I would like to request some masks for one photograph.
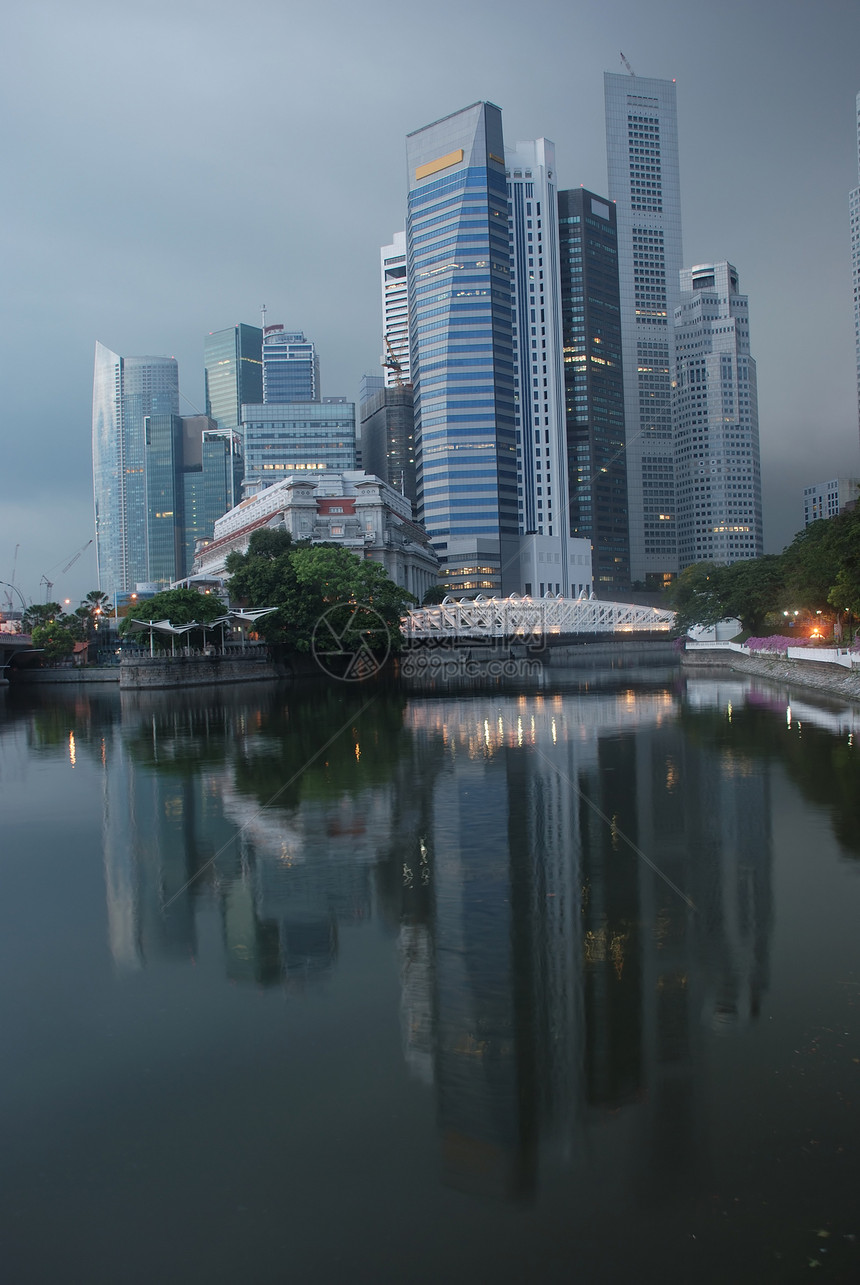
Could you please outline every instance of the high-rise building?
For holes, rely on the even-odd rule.
[[[179,415],[178,365],[173,357],[121,357],[97,342],[95,352],[93,399],[93,467],[96,540],[99,587],[113,597],[134,591],[137,584],[150,581],[149,568],[146,422],[148,417]]]
[[[222,432],[235,434],[238,430],[241,418],[241,405],[263,402],[262,363],[262,329],[241,323],[233,327],[211,333],[204,339],[204,366],[206,415],[215,421]]]
[[[263,365],[263,382],[262,403],[319,402],[321,394],[319,362],[314,345],[301,331],[288,331],[281,325],[266,326],[263,335],[262,353]]]
[[[414,385],[419,515],[442,562],[444,584],[453,592],[508,592],[519,589],[516,452],[507,195],[501,111],[490,103],[478,102],[407,136],[408,183],[407,242],[411,372]]]
[[[726,261],[681,270],[680,302],[674,313],[675,362],[673,376],[674,417],[676,434],[676,494],[680,569],[703,560],[726,564],[762,556],[763,544],[756,363],[750,355],[748,299],[739,293],[738,271]]]
[[[323,401],[264,404],[243,407],[242,432],[244,443],[244,489],[247,496],[282,479],[286,474],[322,471],[340,472],[353,470],[355,466],[355,405],[345,401],[328,399]]]
[[[408,301],[406,231],[394,233],[392,244],[381,247],[380,258],[383,321],[383,345],[382,363],[385,370],[385,383],[387,387],[400,387],[411,382],[409,346]]]
[[[860,414],[860,185],[850,192],[849,203],[853,299],[858,405],[858,414]],[[857,133],[858,165],[858,177],[860,177],[860,93],[858,93],[855,106],[856,114],[855,118]]]
[[[362,468],[378,477],[410,500],[414,506],[417,502],[414,432],[414,414],[413,393],[411,385],[400,387],[384,387],[369,393],[360,403],[360,437]]]
[[[659,589],[678,569],[671,406],[672,319],[678,299],[679,274],[683,265],[675,82],[627,75],[604,73],[609,198],[616,203],[622,335],[631,579]]]
[[[615,207],[608,199],[582,188],[558,193],[565,394],[571,535],[591,540],[595,588],[607,598],[629,586],[630,581],[623,373],[616,214]]]
[[[229,510],[240,493],[242,458],[231,450],[231,435],[225,435],[208,416],[151,415],[145,421],[145,469],[147,508],[147,583],[162,589],[190,574],[197,540],[211,540],[216,520]]]
[[[562,322],[559,263],[559,233],[554,145],[545,138],[519,144],[506,152],[509,210],[511,293],[515,371],[515,416],[518,468],[518,510],[520,537],[520,592],[540,597],[547,593],[571,595],[573,581],[582,582],[582,576],[573,574],[573,565],[584,550],[574,549],[570,541],[567,444],[565,418]]]
[[[845,510],[847,506],[856,504],[860,493],[860,477],[840,477],[806,487],[803,492],[804,526],[808,526],[814,521],[833,517]]]
[[[243,458],[231,449],[231,441],[220,432],[206,416],[183,417],[183,460],[182,475],[183,497],[183,545],[182,576],[191,575],[197,541],[212,540],[215,522],[239,502],[243,475]]]

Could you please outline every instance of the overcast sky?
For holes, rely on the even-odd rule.
[[[16,579],[27,599],[43,600],[42,574],[55,582],[53,597],[77,599],[96,583],[93,545],[64,577],[62,567],[92,535],[91,408],[93,348],[97,339],[122,355],[176,355],[186,414],[203,407],[202,350],[205,333],[261,316],[306,330],[321,355],[323,394],[356,397],[362,372],[379,372],[381,318],[377,249],[405,225],[405,133],[482,98],[501,106],[507,144],[543,135],[555,141],[560,185],[606,190],[602,72],[621,71],[620,49],[639,75],[677,78],[685,264],[729,258],[750,298],[751,347],[758,364],[766,548],[778,552],[802,524],[802,486],[860,470],[846,194],[858,183],[854,98],[860,88],[860,3],[856,0],[438,0],[421,5],[399,0],[241,0],[73,0],[29,0],[4,12],[4,109],[4,417],[0,463],[0,580],[10,580],[16,543],[20,543]]]

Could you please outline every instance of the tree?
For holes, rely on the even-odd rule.
[[[162,591],[151,598],[136,602],[130,609],[120,625],[120,633],[125,634],[129,632],[131,619],[149,621],[168,620],[174,625],[182,625],[197,622],[203,624],[209,623],[226,612],[224,604],[216,595],[202,594],[191,588],[181,588]]]
[[[392,581],[378,563],[358,557],[339,545],[294,544],[286,531],[264,530],[253,533],[246,554],[232,553],[227,558],[231,596],[248,607],[278,607],[278,611],[260,621],[259,628],[265,638],[297,651],[309,651],[316,626],[325,614],[331,631],[346,627],[356,605],[366,606],[383,618],[375,637],[366,641],[375,649],[400,646],[400,618],[413,597]],[[371,613],[367,613],[368,628],[373,628]]]
[[[714,624],[725,616],[719,589],[719,577],[722,569],[710,561],[691,565],[681,572],[666,592],[666,600],[676,613],[676,628],[684,634],[695,625],[709,626]]]
[[[309,651],[313,627],[322,610],[321,600],[312,600],[299,584],[291,555],[296,548],[288,531],[264,529],[253,532],[246,553],[233,552],[227,556],[226,569],[230,575],[230,597],[249,609],[257,607],[278,607],[277,611],[259,621],[257,628],[267,641],[284,645],[294,651]]]
[[[76,639],[72,630],[62,624],[62,617],[58,617],[56,621],[35,625],[32,630],[32,641],[34,648],[42,651],[44,659],[53,664],[73,653]]]
[[[22,614],[22,631],[32,633],[34,628],[52,623],[63,615],[62,605],[57,602],[47,602],[43,604],[32,603]]]
[[[781,609],[786,596],[785,581],[785,568],[782,555],[765,555],[757,559],[739,561],[718,569],[718,592],[722,602],[722,617],[737,617],[749,632],[756,634],[764,627],[766,616]]]
[[[440,604],[449,591],[443,585],[435,584],[429,587],[425,593],[421,604],[425,606]]]

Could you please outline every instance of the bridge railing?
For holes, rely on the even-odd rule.
[[[439,605],[413,609],[403,620],[403,633],[407,640],[502,638],[524,642],[545,641],[548,636],[560,635],[648,632],[669,633],[674,623],[674,613],[653,607],[581,598],[575,599],[554,598],[534,599],[513,595],[508,598],[486,598],[480,595],[474,599],[446,599]]]

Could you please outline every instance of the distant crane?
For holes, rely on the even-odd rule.
[[[60,574],[65,574],[73,566],[86,550],[93,542],[93,538],[90,538],[71,558],[62,569]],[[50,601],[50,593],[54,586],[54,582],[49,579],[47,574],[43,574],[39,583],[45,585],[46,589],[45,602]],[[53,567],[49,570],[53,571]]]
[[[624,66],[627,70],[631,77],[635,77],[635,73],[631,65],[628,60],[623,53],[623,51],[620,51],[620,57],[622,62]]]
[[[91,538],[77,551],[66,565],[62,569],[61,575],[67,573],[70,569],[86,550],[93,542],[93,538]]]
[[[393,348],[386,333],[383,338],[387,351],[381,358],[381,365],[385,368],[393,372],[394,380],[396,387],[402,388],[406,385],[403,376],[402,365]]]

